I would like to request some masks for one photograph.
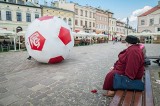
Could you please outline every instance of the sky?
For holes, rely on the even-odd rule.
[[[137,16],[145,12],[155,6],[158,5],[158,1],[160,1],[160,0],[67,0],[67,2],[68,2],[72,1],[81,5],[84,6],[86,5],[96,7],[101,7],[101,9],[108,10],[114,13],[114,18],[115,18],[122,21],[126,23],[126,19],[128,16],[129,20],[129,25],[133,27],[134,28],[138,27],[137,26]],[[59,1],[57,0],[46,0],[48,3],[52,1]],[[42,2],[43,1],[45,0],[40,0],[41,4]]]

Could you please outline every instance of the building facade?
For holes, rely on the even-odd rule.
[[[107,34],[108,32],[108,31],[109,27],[108,29],[109,23],[108,24],[109,20],[109,12],[101,9],[100,8],[96,8],[96,32],[98,33],[102,33]]]
[[[79,31],[91,32],[95,31],[95,17],[96,9],[90,6],[82,6],[77,3],[71,2],[66,2],[66,0],[59,0],[58,2],[53,2],[55,3],[53,4],[59,8],[68,9],[66,10],[74,11],[75,13],[75,21],[74,23],[75,27],[74,31],[78,32]]]
[[[74,20],[75,13],[72,11],[68,10],[55,7],[49,6],[47,6],[41,5],[42,16],[56,16],[62,19],[70,26],[71,30],[72,30],[76,29],[74,27],[74,22],[75,18]]]
[[[22,30],[26,30],[28,26],[31,22],[37,18],[41,17],[41,8],[37,6],[36,6],[30,2],[28,2],[21,0],[9,0],[7,1],[3,0],[5,1],[0,1],[0,28],[4,28],[11,31],[17,32]]]
[[[126,36],[125,33],[125,23],[122,22],[117,20],[116,23],[116,36]]]
[[[160,1],[159,1],[157,6],[156,6],[144,13],[139,16],[138,17],[138,31],[139,33],[146,32],[155,33],[160,32]]]
[[[111,17],[109,19],[109,40],[113,40],[111,39],[116,36],[116,22],[117,20],[115,18]]]
[[[95,25],[96,22],[95,19],[96,21],[95,16],[95,12],[96,12],[95,8],[93,8],[89,6],[82,6],[78,4],[76,4],[75,7],[75,13],[76,11],[75,20],[75,31],[80,31],[89,32],[87,33],[91,32],[95,32],[95,28],[96,30]]]

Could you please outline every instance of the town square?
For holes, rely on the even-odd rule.
[[[112,1],[81,1],[75,0],[71,1],[67,0],[0,0],[0,106],[119,106],[123,105],[146,106],[160,106],[160,69],[160,0],[155,0],[152,2],[148,1],[147,3],[143,0],[136,6],[128,7],[127,5],[125,9],[120,2]],[[125,85],[129,88],[115,88],[115,82],[116,74],[129,78],[128,84],[132,82],[137,83],[137,86],[133,86]],[[128,3],[129,6],[133,3],[123,1],[123,3]],[[136,81],[140,81],[142,85],[141,87]],[[119,5],[119,10],[113,7]],[[137,4],[137,1],[132,2]],[[124,83],[124,82],[117,81],[117,82]]]

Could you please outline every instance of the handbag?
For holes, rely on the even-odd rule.
[[[144,82],[143,82],[140,80],[133,80],[127,77],[127,76],[116,74],[118,73],[115,73],[113,81],[113,88],[116,90],[133,90],[140,91],[144,91]]]

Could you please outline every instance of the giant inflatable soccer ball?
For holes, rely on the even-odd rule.
[[[25,38],[26,47],[29,54],[31,56],[39,62],[48,63],[56,63],[60,62],[68,57],[70,50],[73,48],[74,44],[74,39],[72,35],[70,27],[61,19],[57,17],[53,16],[45,16],[40,18],[39,18],[32,22],[29,26],[26,33]]]

